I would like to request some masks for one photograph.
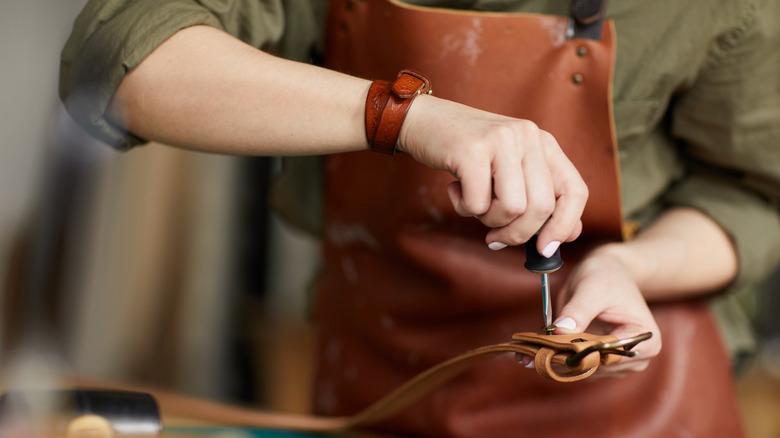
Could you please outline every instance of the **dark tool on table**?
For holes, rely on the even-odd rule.
[[[526,254],[526,260],[524,267],[528,270],[533,273],[541,274],[543,316],[544,324],[543,329],[550,335],[556,328],[552,323],[552,310],[549,283],[548,274],[558,270],[563,264],[560,253],[560,248],[549,258],[545,257],[537,251],[537,242],[538,234],[534,234],[525,244]]]
[[[92,438],[157,437],[162,431],[161,417],[156,400],[150,394],[130,391],[87,389],[70,389],[66,390],[35,390],[6,392],[0,396],[0,431],[9,429],[14,430],[31,431],[38,434],[34,436],[77,438],[88,437]]]

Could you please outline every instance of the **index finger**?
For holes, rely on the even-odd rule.
[[[574,240],[581,230],[581,218],[585,208],[589,194],[587,186],[577,170],[557,144],[548,141],[548,159],[556,198],[555,207],[547,223],[541,231],[538,239],[539,251],[551,242],[556,241],[560,242]]]

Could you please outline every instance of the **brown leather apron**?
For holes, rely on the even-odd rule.
[[[483,243],[487,229],[476,220],[456,215],[445,192],[452,175],[426,168],[404,154],[393,156],[362,152],[328,157],[325,161],[325,266],[319,280],[316,303],[320,357],[315,390],[315,411],[325,415],[352,414],[432,365],[476,347],[508,340],[515,331],[539,331],[542,324],[539,277],[524,270],[524,251],[514,247],[493,253]],[[373,79],[393,78],[396,72],[408,66],[430,77],[435,95],[494,112],[531,120],[554,135],[590,187],[591,196],[583,218],[583,237],[563,247],[564,269],[551,275],[553,292],[559,288],[571,266],[595,244],[622,238],[622,220],[610,88],[615,45],[614,27],[606,21],[600,41],[565,38],[569,18],[528,14],[480,13],[410,6],[394,0],[331,0],[325,60],[330,68]],[[742,436],[729,365],[705,302],[686,302],[652,307],[662,332],[665,348],[646,371],[618,380],[601,380],[564,384],[547,381],[519,365],[509,356],[482,363],[382,425],[384,430],[422,436],[495,437],[522,434],[584,436]]]

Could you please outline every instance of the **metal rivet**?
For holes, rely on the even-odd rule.
[[[585,46],[579,46],[576,51],[576,54],[581,57],[586,56],[588,53],[588,48]]]
[[[578,85],[582,83],[584,80],[584,78],[582,74],[577,73],[573,75],[572,79],[573,83]]]

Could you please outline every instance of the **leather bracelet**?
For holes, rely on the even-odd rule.
[[[389,154],[394,154],[396,150],[396,145],[399,134],[409,108],[414,98],[423,93],[432,94],[432,90],[428,79],[420,73],[410,69],[404,69],[398,73],[397,78],[392,82],[380,80],[374,81],[369,90],[366,103],[365,120],[366,134],[371,151]]]

